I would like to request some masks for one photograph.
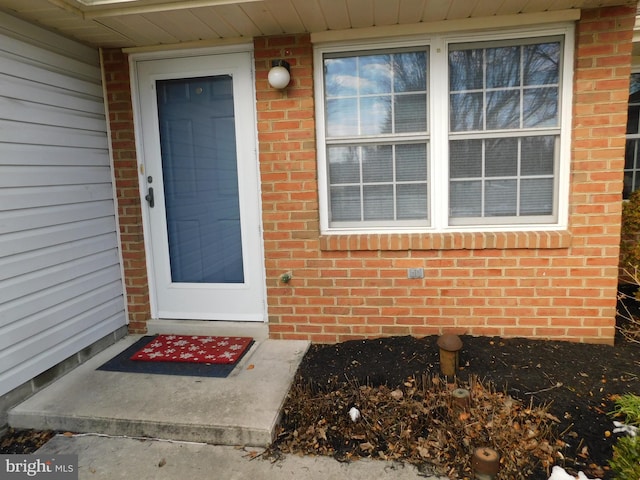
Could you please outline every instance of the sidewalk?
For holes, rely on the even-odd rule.
[[[113,480],[117,479],[138,480],[245,480],[319,480],[338,479],[361,480],[447,480],[446,477],[430,477],[410,465],[374,460],[360,460],[349,463],[341,463],[332,458],[288,455],[273,463],[259,456],[263,449],[250,447],[215,446],[203,444],[89,436],[78,436],[74,437],[56,436],[36,453],[46,455],[77,454],[79,462],[79,480]]]

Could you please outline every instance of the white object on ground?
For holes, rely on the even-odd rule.
[[[558,466],[553,466],[551,475],[548,480],[577,480],[593,480],[601,480],[599,479],[589,479],[583,472],[579,472],[577,478],[567,473],[563,468]]]
[[[361,417],[361,413],[360,412],[356,407],[352,407],[349,411],[348,413],[352,421],[355,422]]]
[[[616,428],[614,428],[613,433],[624,433],[634,437],[638,434],[638,427],[631,425],[627,425],[617,421],[612,422]]]

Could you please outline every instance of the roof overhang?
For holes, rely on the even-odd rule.
[[[537,14],[551,15],[568,9],[578,13],[583,9],[622,5],[637,5],[637,1],[621,0],[360,0],[0,0],[0,10],[32,23],[52,30],[91,46],[130,48],[193,44],[268,36],[305,33],[342,32],[376,28],[415,29],[422,25],[450,24],[466,19],[487,25],[494,23],[496,18],[508,17],[525,19]],[[640,28],[635,34],[640,43]]]

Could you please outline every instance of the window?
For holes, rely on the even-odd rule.
[[[560,40],[543,40],[522,42],[481,45],[451,45],[449,51],[449,172],[449,217],[452,225],[463,225],[477,223],[536,223],[552,220],[554,212],[555,171],[560,132],[559,118],[561,47]]]
[[[633,73],[631,76],[627,128],[627,135],[625,159],[624,176],[623,198],[627,199],[632,192],[640,188],[640,119],[640,73]]]
[[[326,111],[326,151],[331,218],[334,225],[428,224],[427,153],[428,149],[427,94],[428,50],[417,50],[341,55],[327,55],[324,60]]]
[[[317,47],[317,60],[322,77],[318,91],[319,119],[319,149],[322,231],[405,231],[493,228],[556,227],[561,224],[566,176],[561,162],[566,125],[561,114],[570,99],[562,86],[571,65],[565,51],[567,34],[512,39],[460,41],[438,37],[424,44],[403,45],[395,48],[333,50],[329,47]]]

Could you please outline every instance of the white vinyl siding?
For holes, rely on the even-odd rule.
[[[8,392],[126,324],[126,320],[110,160],[98,52],[4,14],[0,14],[0,396]]]

